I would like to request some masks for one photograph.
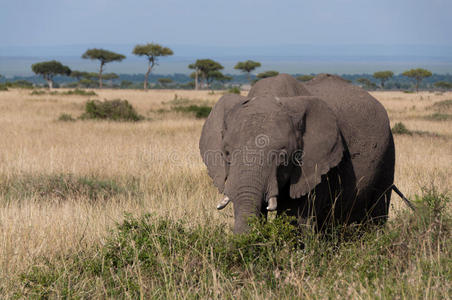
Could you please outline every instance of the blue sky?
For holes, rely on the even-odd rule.
[[[0,46],[44,46],[99,43],[108,44],[140,43],[153,41],[170,45],[248,46],[253,45],[302,44],[324,45],[337,44],[380,44],[384,45],[407,44],[430,45],[452,45],[452,0],[281,0],[277,1],[263,0],[126,0],[0,0],[0,26],[2,30]]]
[[[150,42],[156,42],[172,48],[176,55],[165,59],[155,72],[159,73],[188,72],[187,65],[197,58],[212,58],[224,64],[226,72],[235,72],[233,66],[238,60],[253,59],[263,63],[262,68],[294,73],[301,72],[312,73],[327,72],[336,73],[372,72],[385,68],[399,72],[412,67],[423,67],[439,73],[452,73],[452,0],[239,0],[28,0],[0,0],[0,74],[12,75],[31,74],[30,64],[44,60],[57,59],[73,68],[82,68],[93,71],[97,69],[97,63],[80,59],[81,54],[88,48],[104,48],[127,55],[127,59],[119,64],[109,64],[108,70],[121,73],[143,73],[143,59],[130,54],[134,45]]]

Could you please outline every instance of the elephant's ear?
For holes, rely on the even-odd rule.
[[[221,154],[222,152],[222,136],[224,124],[224,120],[227,113],[237,104],[246,101],[245,97],[237,95],[225,95],[214,105],[203,127],[199,144],[199,146],[202,158],[207,167],[209,176],[213,179],[214,184],[222,194],[223,193],[226,178],[225,167],[225,163]]]
[[[280,101],[288,110],[294,123],[297,132],[299,149],[298,157],[295,162],[297,166],[291,177],[290,196],[293,198],[298,198],[312,191],[321,181],[321,176],[325,174],[332,168],[338,165],[342,158],[344,150],[344,147],[341,135],[334,112],[330,109],[324,101],[314,97],[293,97],[289,98],[281,98]]]

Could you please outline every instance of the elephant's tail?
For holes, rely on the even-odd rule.
[[[411,210],[416,211],[416,209],[412,202],[403,195],[401,191],[397,188],[395,184],[394,183],[391,187],[394,192],[400,196],[405,203]]]

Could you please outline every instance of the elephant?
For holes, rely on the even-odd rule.
[[[394,177],[395,149],[387,112],[377,100],[361,88],[354,86],[338,76],[327,74],[321,74],[304,84],[287,74],[281,74],[277,76],[260,80],[250,90],[247,97],[238,95],[224,95],[214,106],[203,127],[199,144],[200,152],[213,183],[224,196],[216,208],[222,209],[232,201],[234,208],[234,233],[240,234],[249,231],[248,218],[255,216],[265,217],[269,211],[277,210],[277,215],[287,214],[294,217],[298,224],[312,224],[320,230],[339,224],[368,223],[384,224],[387,219]]]

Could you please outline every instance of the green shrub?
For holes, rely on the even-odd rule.
[[[120,196],[125,197],[132,195],[136,197],[140,195],[138,179],[133,178],[129,178],[118,180],[107,178],[99,178],[95,176],[77,176],[70,174],[55,174],[53,175],[27,175],[12,177],[0,178],[0,191],[1,199],[8,201],[18,201],[28,198],[32,198],[42,200],[57,198],[62,200],[71,199],[87,198],[92,201],[101,201],[110,200],[111,198]]]
[[[0,83],[0,91],[8,91],[7,85],[3,83]]]
[[[431,115],[425,117],[425,119],[433,121],[445,121],[452,120],[452,115],[448,114],[439,113],[435,113]]]
[[[414,134],[407,128],[406,127],[402,122],[398,122],[393,126],[392,130],[393,134],[410,135]]]
[[[235,94],[239,94],[241,93],[241,89],[239,87],[233,86],[235,87],[232,87],[228,89],[228,93]]]
[[[194,113],[196,118],[206,118],[208,117],[210,113],[212,108],[210,106],[202,105],[191,105],[189,106],[174,106],[172,109],[175,111],[187,113]]]
[[[117,99],[115,100],[107,100],[103,101],[95,100],[87,101],[85,108],[85,113],[81,117],[81,119],[97,119],[102,120],[125,121],[139,121],[143,119],[143,117],[139,115],[128,101],[124,100]]]
[[[77,120],[71,116],[73,115],[70,114],[64,113],[63,113],[59,116],[58,121],[68,122],[72,122]]]
[[[175,220],[168,217],[157,217],[150,215],[136,218],[129,215],[111,231],[104,246],[84,251],[79,250],[71,255],[51,260],[45,259],[20,276],[21,286],[18,290],[18,298],[56,297],[85,298],[209,298],[235,299],[240,298],[264,298],[279,299],[314,298],[320,294],[325,298],[350,298],[350,293],[355,293],[363,298],[372,298],[378,294],[384,299],[392,299],[403,295],[408,299],[422,298],[427,292],[434,293],[435,298],[447,298],[450,290],[450,275],[452,219],[450,213],[450,196],[427,190],[422,197],[418,197],[416,214],[406,210],[398,213],[383,227],[372,227],[359,231],[351,227],[320,234],[308,228],[297,228],[291,225],[292,219],[286,217],[271,219],[266,222],[252,220],[250,232],[245,235],[232,235],[227,229],[227,224],[209,221],[203,226],[190,224],[190,218]],[[349,234],[345,240],[343,232]]]
[[[34,90],[29,94],[32,95],[42,95],[46,94],[46,92],[42,90]]]
[[[33,83],[30,82],[25,80],[16,80],[18,81],[10,82],[6,82],[7,87],[15,88],[32,89],[33,89]]]
[[[80,89],[74,89],[76,90],[71,90],[64,92],[63,91],[63,95],[72,95],[89,96],[96,96],[97,94],[93,91],[87,91]]]
[[[437,102],[434,103],[430,108],[437,110],[442,110],[440,111],[448,110],[452,108],[452,99],[448,99],[450,100],[445,100]]]
[[[413,134],[421,136],[440,137],[440,135],[439,134],[425,131],[415,130],[413,131],[408,129],[402,122],[399,122],[395,124],[392,129],[393,134],[406,135],[413,135]]]

